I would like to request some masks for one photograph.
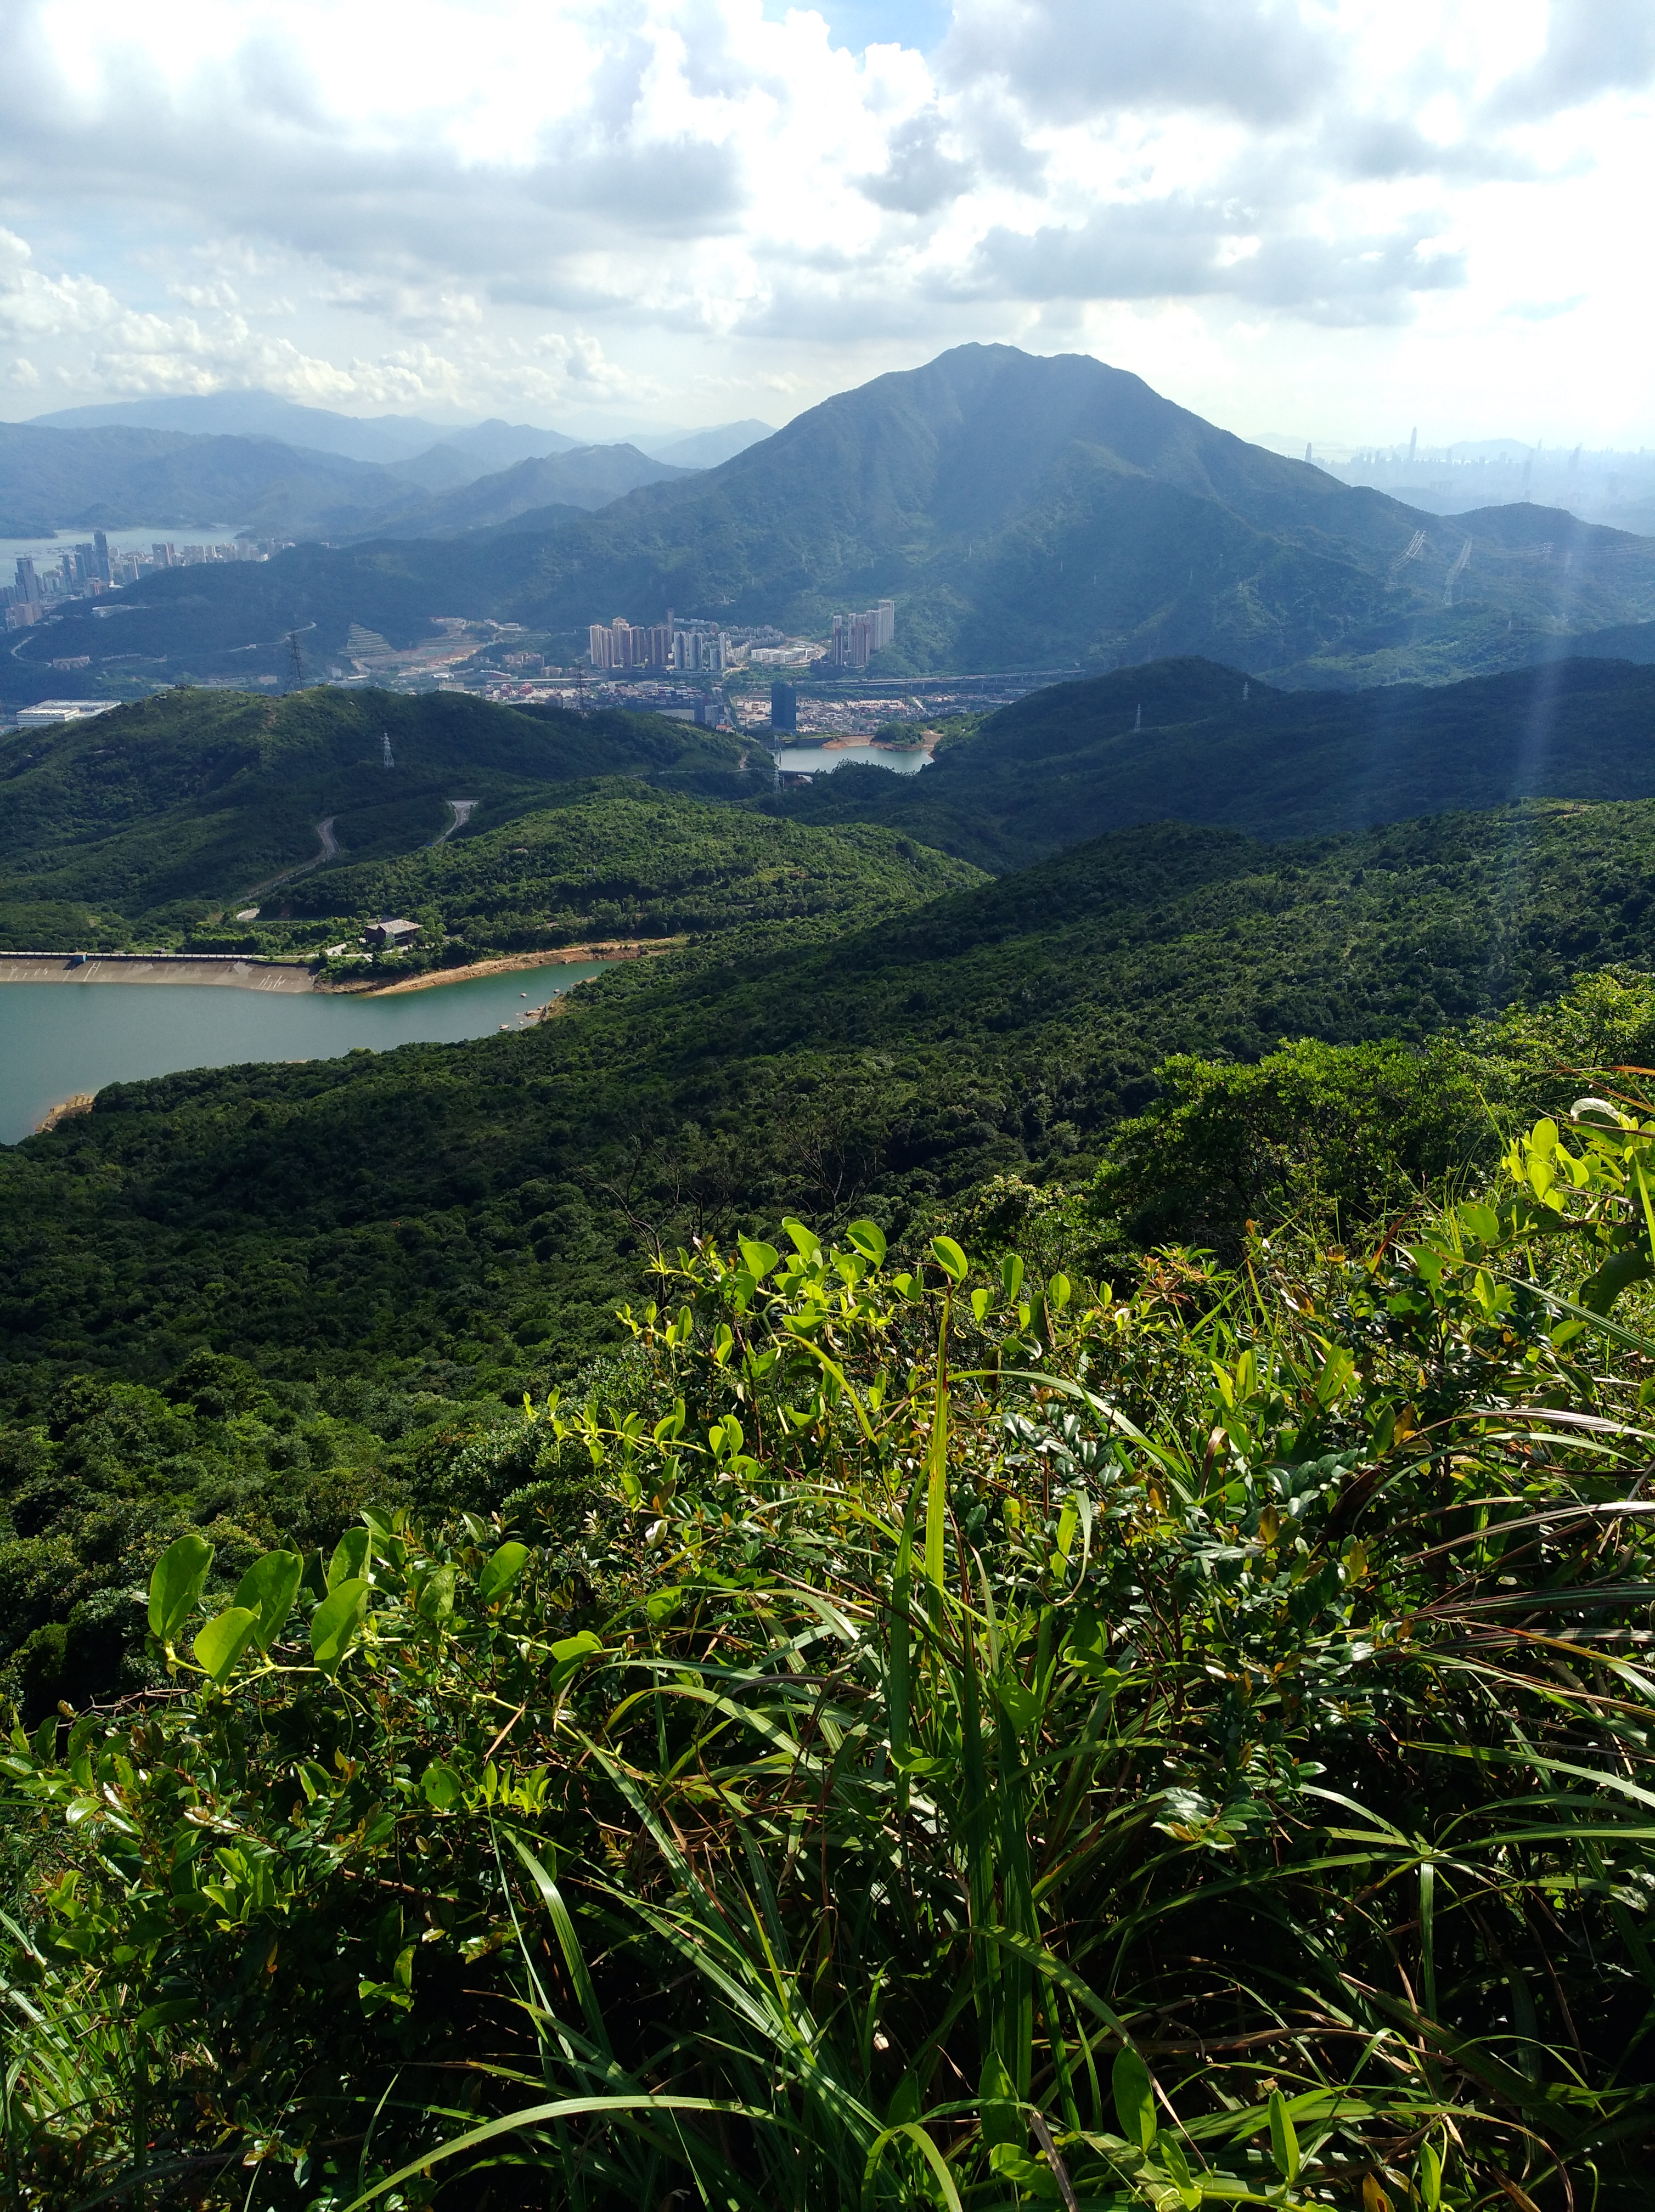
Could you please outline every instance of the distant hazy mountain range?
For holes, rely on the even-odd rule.
[[[527,507],[596,507],[641,484],[719,463],[770,430],[756,421],[727,425],[643,445],[593,446],[554,430],[494,420],[456,428],[403,416],[361,420],[295,404],[265,392],[248,392],[134,401],[63,410],[26,423],[0,423],[0,536],[30,536],[137,525],[181,529],[227,522],[262,534],[338,540],[391,531],[441,535],[505,521]],[[496,477],[495,488],[448,510],[442,497]],[[552,465],[566,456],[579,456],[567,475]]]
[[[500,468],[519,459],[569,449],[581,441],[555,431],[491,420],[472,427],[444,426],[414,416],[352,417],[324,409],[298,404],[264,390],[253,390],[202,395],[172,395],[68,409],[33,417],[33,427],[76,430],[123,428],[278,440],[290,447],[364,462],[386,464],[410,460],[439,445],[476,455],[487,467]]]
[[[428,635],[434,614],[511,618],[546,638],[560,660],[583,647],[587,623],[620,611],[642,622],[676,611],[822,634],[833,611],[890,596],[897,606],[897,639],[878,664],[892,674],[948,667],[1105,670],[1171,655],[1200,654],[1294,687],[1446,679],[1555,654],[1574,635],[1655,621],[1655,541],[1579,523],[1560,511],[1512,504],[1445,520],[1238,439],[1089,356],[1032,357],[1008,346],[967,346],[828,400],[717,467],[645,483],[636,449],[604,448],[610,459],[539,461],[504,495],[500,477],[374,520],[365,507],[330,537],[380,533],[372,549],[302,547],[275,562],[153,577],[125,594],[122,648],[198,675],[298,623],[313,623],[317,653],[338,653],[353,621],[401,644]],[[53,624],[22,658],[111,651],[106,623],[84,619]],[[569,489],[583,470],[618,483],[629,468],[638,487],[604,504]],[[541,486],[546,504],[499,514]]]

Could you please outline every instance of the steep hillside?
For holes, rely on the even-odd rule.
[[[546,710],[521,712],[450,694],[411,697],[317,690],[273,701],[236,693],[173,691],[88,723],[27,731],[0,742],[0,940],[14,945],[109,945],[160,942],[262,884],[317,861],[322,822],[343,862],[395,855],[429,843],[454,823],[449,799],[474,799],[477,827],[488,830],[546,802],[548,789],[605,775],[635,775],[662,787],[733,794],[745,790],[737,741],[662,718],[619,714],[575,716]]]
[[[1232,831],[1161,825],[1119,833],[1010,878],[861,924],[853,908],[794,927],[733,930],[686,954],[630,965],[571,994],[560,1017],[528,1033],[326,1063],[198,1073],[106,1090],[92,1114],[0,1156],[0,1309],[16,1393],[69,1363],[150,1376],[204,1344],[296,1376],[367,1360],[447,1380],[418,1386],[520,1390],[529,1343],[538,1370],[567,1371],[611,1335],[611,1302],[642,1292],[648,1255],[710,1231],[864,1214],[900,1231],[999,1174],[1078,1176],[1120,1121],[1154,1097],[1159,1064],[1180,1050],[1255,1058],[1287,1036],[1427,1039],[1451,1021],[1553,997],[1578,969],[1655,960],[1655,804],[1583,808],[1544,805],[1409,825],[1317,847],[1264,847]]]
[[[551,506],[597,510],[642,485],[670,481],[697,471],[651,459],[630,444],[579,447],[546,458],[526,459],[502,471],[474,478],[427,500],[395,507],[374,517],[334,517],[334,522],[358,537],[393,532],[406,537],[447,538],[508,523],[530,510]]]
[[[1455,809],[1484,809],[1527,797],[1603,800],[1655,797],[1655,668],[1579,658],[1438,687],[1391,686],[1361,691],[1282,691],[1208,661],[1174,660],[1039,690],[988,718],[974,738],[947,748],[920,775],[898,777],[875,768],[843,768],[761,805],[800,820],[882,822],[996,871],[1021,866],[1105,830],[1161,818],[1227,825],[1269,838],[1330,834]]]
[[[499,828],[497,805],[451,842],[383,861],[322,869],[293,884],[283,898],[295,923],[326,916],[328,934],[356,930],[386,911],[421,920],[432,943],[445,937],[475,954],[526,952],[597,939],[662,937],[739,928],[754,921],[791,922],[927,899],[981,880],[977,869],[927,848],[894,830],[859,824],[822,830],[781,823],[731,807],[715,808],[631,778],[561,791],[554,806],[514,816]]]
[[[213,575],[186,597],[164,575],[135,588],[134,647],[165,658],[228,648],[313,619],[320,647],[336,651],[352,620],[406,641],[435,612],[507,615],[551,632],[567,657],[583,647],[587,623],[623,609],[642,621],[666,609],[823,634],[831,611],[887,595],[897,603],[897,636],[881,660],[891,671],[1074,665],[1099,671],[1166,655],[1203,654],[1301,685],[1451,676],[1531,660],[1540,641],[1655,617],[1655,544],[1530,507],[1444,520],[1244,443],[1160,398],[1140,380],[1084,356],[1031,357],[1009,347],[967,346],[831,399],[713,470],[685,480],[643,486],[593,516],[530,510],[506,536],[450,545],[400,542],[348,552],[289,556],[250,582]],[[53,630],[75,651],[94,650],[93,624]]]

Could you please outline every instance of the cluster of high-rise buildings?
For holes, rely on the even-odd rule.
[[[97,597],[106,592],[137,581],[146,571],[218,560],[264,560],[280,546],[240,540],[211,545],[153,542],[149,554],[110,547],[106,533],[100,529],[90,541],[77,543],[51,561],[22,555],[15,558],[14,583],[0,586],[0,602],[9,629],[28,626],[63,600]]]
[[[593,670],[614,672],[649,671],[723,673],[733,663],[730,635],[711,622],[675,618],[669,608],[664,623],[636,626],[620,615],[606,624],[590,625],[588,663]],[[894,601],[884,599],[866,611],[834,615],[826,651],[817,665],[836,669],[864,669],[873,655],[893,640],[895,629]],[[738,633],[742,638],[779,636],[779,632]]]
[[[710,622],[675,619],[670,608],[663,624],[636,625],[618,615],[608,624],[590,625],[588,662],[593,671],[621,672],[668,671],[722,673],[729,664],[731,650],[729,637]]]
[[[833,617],[826,659],[829,667],[864,669],[873,654],[894,640],[894,601],[882,599],[872,610]]]

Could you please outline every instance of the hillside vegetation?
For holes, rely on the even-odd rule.
[[[4,2148],[31,2207],[143,2191],[207,2211],[419,2204],[651,2206],[678,2191],[747,2212],[1023,2206],[1537,2207],[1643,2203],[1655,2089],[1639,2035],[1655,1989],[1640,1923],[1655,1869],[1646,1814],[1648,1687],[1640,1656],[1655,1557],[1634,1499],[1652,1343],[1625,1279],[1655,1265],[1635,1192],[1655,1170],[1655,1123],[1593,1100],[1580,1115],[1526,1118],[1497,1170],[1348,1253],[1271,1226],[1232,1272],[1171,1254],[1117,1287],[938,1236],[901,1261],[869,1218],[825,1241],[801,1221],[662,1259],[617,1361],[468,1435],[433,1398],[373,1408],[424,1426],[333,1486],[367,1494],[355,1523],[319,1536],[316,1474],[250,1500],[250,1462],[313,1469],[362,1450],[350,1412],[198,1358],[161,1393],[79,1388],[39,1442],[36,1481],[154,1491],[154,1455],[206,1448],[222,1506],[143,1560],[129,1612],[156,1696],[113,1710],[34,1709],[0,1761],[16,1909],[0,1929],[9,2035]],[[1648,985],[1488,1042],[1528,1062],[1527,1115],[1556,1088],[1536,1061],[1655,1036]],[[1628,1265],[1597,1310],[1585,1303],[1611,1249]]]
[[[1098,672],[1158,657],[1202,654],[1300,685],[1448,678],[1530,660],[1555,638],[1655,617],[1655,543],[1524,505],[1445,520],[1247,444],[1162,398],[1139,380],[1085,356],[1031,357],[1007,346],[965,346],[832,398],[712,471],[634,490],[599,514],[520,514],[506,531],[452,542],[401,538],[339,551],[308,547],[259,568],[149,579],[125,596],[121,648],[202,674],[222,655],[313,621],[316,650],[338,653],[354,622],[401,643],[423,635],[434,613],[508,616],[549,635],[561,660],[584,648],[587,624],[618,611],[658,621],[666,610],[824,635],[832,611],[888,595],[897,603],[897,637],[879,664],[888,672],[1072,666]],[[107,625],[87,617],[52,627],[53,651],[109,654]]]
[[[663,789],[737,794],[750,787],[736,740],[666,719],[616,713],[577,716],[551,710],[518,711],[450,694],[413,697],[313,690],[275,701],[238,693],[175,690],[88,722],[21,732],[0,742],[0,945],[21,948],[182,944],[271,880],[308,867],[322,852],[318,824],[327,820],[343,861],[393,856],[430,843],[455,822],[449,799],[474,799],[479,830],[545,804],[551,793],[597,776],[627,775]],[[384,766],[385,737],[390,737],[394,767]]]
[[[175,696],[0,761],[32,879],[156,885],[208,864],[338,803],[347,859],[284,887],[299,931],[393,902],[479,945],[624,924],[695,940],[579,987],[538,1027],[477,1041],[108,1086],[90,1111],[0,1155],[0,1688],[15,1708],[0,1759],[0,2149],[19,2212],[138,2198],[209,2212],[718,2204],[741,2212],[1277,2206],[1279,2212],[1636,2212],[1652,2151],[1648,1618],[1655,1559],[1641,1498],[1655,1364],[1655,803],[1546,799],[1283,844],[1208,823],[1141,823],[992,879],[886,824],[798,823],[739,805],[740,746],[673,724],[309,693],[280,702]],[[1031,799],[1117,709],[1070,695],[963,742],[959,763],[1028,748]],[[1147,674],[1227,730],[1232,672],[1186,665]],[[1311,702],[1297,767],[1336,757],[1342,724]],[[483,793],[478,826],[432,848],[438,799]],[[382,728],[408,781],[375,807]]]
[[[1118,834],[1018,875],[862,922],[853,903],[806,922],[728,930],[691,951],[620,969],[568,994],[558,1017],[526,1033],[301,1065],[202,1071],[104,1090],[93,1112],[0,1156],[0,1311],[16,1401],[33,1405],[77,1368],[154,1380],[203,1345],[294,1381],[350,1370],[514,1395],[549,1359],[567,1374],[613,1337],[608,1315],[653,1249],[797,1214],[828,1220],[855,1206],[897,1237],[1004,1177],[1036,1187],[1084,1182],[1122,1123],[1158,1097],[1162,1064],[1183,1052],[1254,1060],[1287,1037],[1424,1044],[1449,1024],[1553,998],[1578,970],[1649,961],[1655,945],[1655,806],[1539,806],[1412,825],[1318,847],[1264,848],[1233,832],[1164,826]],[[1181,1218],[1207,1223],[1217,1201],[1196,1190]],[[1485,1127],[1473,1098],[1460,1127]]]
[[[1335,834],[1441,811],[1483,809],[1530,797],[1607,800],[1655,796],[1655,671],[1616,660],[1573,659],[1436,687],[1393,686],[1363,691],[1282,691],[1208,661],[1168,661],[1038,690],[985,719],[969,742],[946,744],[922,775],[899,778],[873,768],[843,768],[764,804],[794,820],[882,822],[996,871],[1023,866],[1101,831],[1164,818],[1232,826],[1267,839]]]
[[[445,957],[453,963],[475,953],[530,951],[602,938],[661,938],[849,914],[865,922],[889,907],[918,903],[981,880],[980,872],[888,830],[860,824],[826,831],[769,819],[625,781],[570,788],[555,808],[517,816],[507,827],[374,865],[334,867],[293,884],[287,902],[297,923],[315,916],[355,929],[388,912],[421,921],[430,945],[450,939]]]

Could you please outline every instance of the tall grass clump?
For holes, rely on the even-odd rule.
[[[1614,1093],[1528,1128],[1486,1192],[1393,1224],[1364,1252],[1250,1234],[1233,1269],[1189,1250],[1152,1256],[1128,1295],[972,1260],[946,1236],[902,1266],[869,1222],[829,1246],[805,1225],[663,1261],[654,1303],[633,1314],[630,1403],[526,1403],[520,1489],[491,1520],[368,1514],[331,1557],[277,1550],[214,1597],[206,1541],[185,1535],[155,1565],[149,1625],[170,1686],[136,1704],[17,1729],[3,1763],[8,1816],[27,1862],[4,1943],[6,2185],[13,2205],[732,2207],[737,2212],[1025,2206],[1628,2207],[1646,2202],[1655,2005],[1650,1418],[1655,1370],[1638,1317],[1655,1246],[1655,1123]]]

